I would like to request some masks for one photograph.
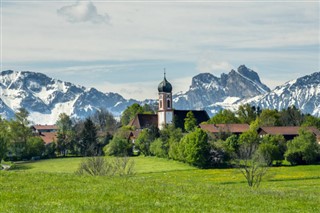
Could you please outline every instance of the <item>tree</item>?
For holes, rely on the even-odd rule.
[[[130,106],[128,107],[127,108],[122,114],[121,117],[121,122],[123,126],[128,125],[131,120],[137,115],[135,114],[142,113],[144,112],[142,107],[139,104],[135,103]]]
[[[57,122],[58,129],[57,138],[57,148],[60,153],[64,156],[67,154],[67,150],[70,149],[72,149],[72,147],[71,143],[73,142],[74,136],[73,128],[71,119],[70,118],[67,114],[63,113],[61,113]]]
[[[251,129],[241,134],[238,141],[240,145],[247,143],[250,144],[256,143],[259,144],[260,139],[258,133],[253,129]]]
[[[135,146],[140,152],[146,156],[150,155],[150,146],[153,141],[159,136],[159,132],[157,127],[150,127],[152,128],[143,129],[140,133],[138,137],[135,141]]]
[[[286,143],[285,138],[281,135],[265,135],[262,139],[262,140],[259,146],[258,151],[265,159],[267,161],[268,165],[272,165],[273,160],[274,161],[278,161],[279,162],[284,159],[284,155],[286,148]]]
[[[316,138],[314,134],[304,129],[300,129],[299,134],[299,136],[295,137],[293,140],[288,142],[287,145],[287,150],[285,154],[285,156],[286,160],[290,162],[292,165],[309,164],[316,162],[316,161],[319,156],[319,149],[320,151],[319,145],[316,140]]]
[[[235,113],[234,113],[230,110],[225,109],[220,111],[211,118],[210,119],[208,122],[210,124],[221,124],[236,123],[240,123],[240,120],[236,117]]]
[[[195,166],[200,168],[204,168],[208,166],[209,155],[210,147],[208,143],[208,137],[206,133],[202,129],[198,128],[193,132],[189,133],[182,138],[180,143],[179,146],[179,150],[181,158],[181,160]]]
[[[308,115],[304,117],[304,120],[302,125],[303,127],[314,126],[318,128],[319,130],[320,128],[320,118],[315,117],[311,115]]]
[[[0,136],[0,165],[3,158],[4,158],[7,152],[7,147],[8,143],[6,138],[1,135]]]
[[[15,120],[10,121],[8,124],[8,136],[10,141],[9,143],[8,150],[11,154],[11,156],[16,156],[14,157],[18,159],[22,159],[27,156],[26,155],[27,142],[28,138],[32,136],[32,132],[30,128],[27,126],[29,122],[27,118],[29,114],[24,108],[21,108],[15,115]]]
[[[171,124],[170,125],[166,125],[160,132],[160,138],[151,143],[150,148],[151,153],[156,156],[165,158],[169,157],[175,159],[177,158],[174,155],[175,151],[171,149],[177,145],[182,137],[182,130],[179,128],[175,128],[175,126]],[[168,154],[170,153],[171,155]]]
[[[303,124],[304,116],[299,109],[298,110],[295,106],[291,106],[286,109],[283,109],[280,113],[280,117],[279,119],[281,126],[301,126],[302,122]]]
[[[193,111],[189,111],[187,114],[185,120],[184,118],[185,123],[184,121],[184,127],[187,132],[191,132],[196,128],[197,124],[197,120],[195,118],[193,113],[191,112]]]
[[[250,143],[244,143],[240,146],[238,154],[238,158],[236,160],[236,165],[245,178],[249,187],[259,187],[260,184],[264,175],[266,174],[268,169],[268,165],[266,161],[262,155],[257,152],[258,146],[258,142],[253,142],[255,143],[248,142]]]
[[[115,135],[109,144],[108,144],[104,147],[104,151],[106,155],[115,156],[122,156],[120,157],[127,156],[131,156],[133,152],[132,149],[133,149],[133,145],[132,143],[128,141],[128,139]]]
[[[110,112],[106,110],[101,108],[95,112],[92,118],[94,123],[96,124],[99,132],[106,133],[103,135],[107,135],[109,134],[113,135],[115,132],[118,126],[118,122]]]
[[[84,127],[81,133],[80,148],[80,152],[82,155],[83,156],[94,156],[98,155],[97,144],[97,132],[96,128],[94,124],[90,118],[87,118],[85,122],[84,123]]]
[[[278,111],[277,110],[265,109],[264,109],[260,115],[259,117],[260,121],[260,125],[263,126],[278,126],[280,124],[279,120],[280,116]]]
[[[0,118],[0,165],[2,160],[5,156],[6,156],[8,148],[9,143],[8,136],[8,122],[6,120],[2,120],[1,116]]]
[[[238,117],[241,122],[241,123],[245,123],[249,124],[256,119],[258,113],[259,115],[260,111],[261,110],[258,110],[254,107],[252,107],[248,104],[243,105],[239,106],[237,113]]]
[[[45,145],[43,140],[39,137],[31,137],[27,139],[26,153],[25,157],[29,158],[38,156],[39,157],[43,155],[45,150]]]

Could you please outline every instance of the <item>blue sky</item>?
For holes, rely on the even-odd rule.
[[[258,72],[263,83],[267,84],[271,89],[292,79],[320,71],[320,1],[173,1],[45,1],[1,0],[1,70],[27,70],[41,72],[58,79],[68,81],[88,87],[94,87],[104,92],[118,92],[126,98],[144,99],[157,97],[157,86],[163,77],[163,68],[166,68],[168,80],[172,83],[174,92],[184,91],[189,87],[193,76],[206,71],[218,76],[223,72],[227,73],[243,64]]]

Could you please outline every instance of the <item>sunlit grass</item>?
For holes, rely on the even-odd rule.
[[[82,158],[57,159],[21,164],[17,171],[0,171],[0,212],[320,212],[320,165],[288,167],[276,167],[270,169],[266,178],[258,189],[250,189],[237,169],[218,169],[200,170],[185,164],[169,160],[149,157],[135,157],[137,175],[128,177],[102,177],[78,176],[74,174]]]

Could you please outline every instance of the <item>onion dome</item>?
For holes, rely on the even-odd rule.
[[[160,92],[171,93],[172,91],[172,86],[166,79],[165,75],[164,74],[164,79],[158,86],[158,92]]]

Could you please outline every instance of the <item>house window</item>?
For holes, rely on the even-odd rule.
[[[170,108],[171,108],[171,105],[170,100],[167,100],[167,107]]]

